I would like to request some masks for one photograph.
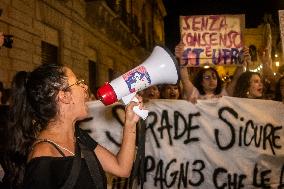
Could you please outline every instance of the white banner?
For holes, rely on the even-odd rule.
[[[146,121],[145,168],[146,176],[145,189],[184,188],[210,189],[217,188],[284,188],[284,116],[284,107],[283,103],[273,101],[244,99],[228,97],[217,99],[200,101],[195,105],[183,100],[154,100],[145,105],[151,111]],[[93,120],[82,126],[92,131],[92,136],[102,145],[116,153],[121,139],[122,124],[119,123],[118,118],[123,119],[123,110],[120,104],[105,107],[99,102],[91,102],[90,107]],[[111,186],[111,180],[108,188],[120,188],[117,186]]]

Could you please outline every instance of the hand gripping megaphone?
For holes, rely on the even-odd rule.
[[[177,61],[173,55],[169,50],[165,48],[160,46],[156,46],[151,54],[143,63],[131,70],[127,72],[115,79],[110,82],[107,82],[102,86],[98,89],[97,94],[98,99],[105,105],[109,105],[114,103],[121,99],[127,105],[130,101],[138,101],[134,97],[137,92],[147,88],[153,85],[164,84],[176,84],[179,79],[179,72],[178,65]],[[148,110],[141,110],[137,107],[134,107],[133,111],[142,118],[146,119],[148,115]]]

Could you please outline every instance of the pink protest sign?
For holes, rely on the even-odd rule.
[[[243,46],[242,34],[242,30],[244,22],[244,15],[199,15],[197,16],[180,16],[180,20],[181,40],[185,45],[183,55],[183,59],[187,60],[186,66],[198,66],[207,64],[222,65],[234,65],[241,64],[241,60],[243,55],[241,50]]]

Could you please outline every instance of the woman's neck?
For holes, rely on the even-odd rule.
[[[214,95],[214,91],[208,90],[206,91],[204,91],[206,95]]]
[[[75,141],[74,135],[75,129],[75,124],[70,123],[58,122],[57,121],[49,123],[45,130],[41,131],[38,138],[43,138],[52,139],[56,141]]]

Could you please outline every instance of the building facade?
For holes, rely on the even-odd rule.
[[[250,48],[252,57],[252,65],[249,65],[250,70],[254,71],[261,72],[262,69],[260,57],[260,52],[265,48],[270,48],[269,52],[271,57],[272,62],[271,69],[275,72],[273,73],[277,73],[278,69],[282,64],[283,66],[283,55],[281,45],[280,29],[278,25],[273,22],[269,22],[269,33],[267,30],[267,23],[262,22],[264,23],[260,24],[257,28],[246,28],[244,31],[244,37],[245,45]]]
[[[22,70],[30,71],[40,64],[52,62],[61,63],[72,68],[77,75],[85,79],[93,93],[97,87],[119,75],[140,64],[151,52],[155,44],[164,44],[164,26],[163,19],[166,13],[162,0],[152,0],[148,1],[144,0],[137,1],[131,0],[0,0],[0,7],[2,11],[0,18],[0,30],[7,34],[13,35],[13,46],[11,49],[3,47],[0,51],[0,79],[4,84],[8,88],[15,73]]]

